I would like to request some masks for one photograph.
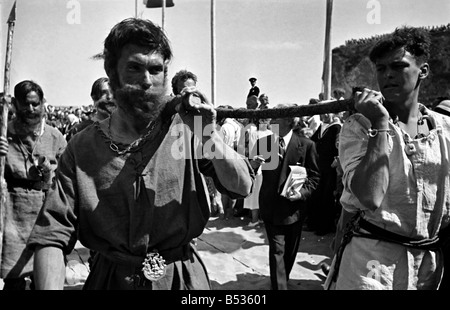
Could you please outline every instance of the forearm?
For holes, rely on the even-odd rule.
[[[388,139],[387,132],[380,132],[374,137],[370,137],[369,139],[366,153],[359,165],[356,167],[350,186],[353,193],[364,206],[371,210],[377,209],[381,204],[385,196],[389,181]]]
[[[246,197],[251,191],[254,179],[249,171],[249,167],[245,158],[237,153],[233,149],[223,142],[219,134],[213,133],[210,137],[204,139],[204,150],[211,150],[207,152],[207,158],[210,159],[214,167],[215,172],[220,183],[229,191]]]
[[[34,256],[34,277],[35,285],[37,290],[64,290],[65,273],[65,269],[64,256],[62,250],[58,248],[54,247],[43,247],[37,246]]]

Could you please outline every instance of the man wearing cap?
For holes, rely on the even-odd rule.
[[[247,98],[248,98],[254,95],[254,96],[258,97],[260,92],[260,90],[256,84],[257,79],[255,77],[251,77],[249,80],[251,85],[251,87],[248,94]]]

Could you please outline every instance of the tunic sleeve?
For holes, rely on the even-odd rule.
[[[365,209],[356,197],[352,193],[350,189],[350,185],[356,168],[364,157],[367,149],[368,140],[367,133],[370,126],[370,121],[360,114],[354,114],[345,122],[340,133],[339,142],[339,157],[343,171],[342,181],[343,185],[343,192],[340,200],[343,208],[350,212],[356,211],[359,209]]]
[[[75,245],[77,238],[77,228],[75,225],[77,219],[75,211],[74,200],[75,194],[73,185],[74,173],[73,155],[69,146],[65,152],[61,155],[56,172],[55,180],[47,194],[44,204],[38,216],[37,220],[29,238],[28,245],[33,248],[38,245],[56,247],[62,249],[65,254],[70,253]],[[52,230],[47,229],[52,226]]]
[[[214,182],[214,184],[217,190],[221,193],[226,195],[232,199],[244,198],[247,197],[240,194],[229,191],[220,183],[214,169],[213,165],[211,161],[207,159],[199,159],[198,162],[200,172],[205,175],[212,178]],[[250,175],[253,181],[253,185],[255,178],[255,174],[248,160],[249,159],[244,159],[248,169]]]

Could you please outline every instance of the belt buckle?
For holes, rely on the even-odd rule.
[[[145,259],[142,264],[143,266],[142,271],[145,277],[149,280],[153,282],[157,281],[164,277],[166,273],[166,266],[164,258],[159,254],[157,250],[153,250],[153,251],[147,254]]]

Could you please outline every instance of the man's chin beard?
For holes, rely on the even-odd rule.
[[[40,124],[44,115],[42,114],[36,114],[32,116],[32,117],[21,114],[17,114],[17,119],[19,122],[20,123],[27,126],[34,126]]]
[[[152,121],[158,117],[165,105],[164,94],[151,94],[139,88],[132,86],[125,86],[115,90],[114,94],[116,101],[117,107],[126,114],[136,119],[141,120]]]

